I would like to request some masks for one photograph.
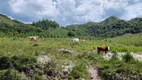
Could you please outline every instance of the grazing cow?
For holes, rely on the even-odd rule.
[[[73,45],[78,44],[79,44],[79,38],[73,38],[70,43],[70,44],[73,48]]]
[[[97,51],[99,55],[100,51],[104,51],[106,54],[110,49],[110,47],[106,46],[99,46],[98,48],[97,46]]]
[[[31,36],[28,38],[32,41],[34,41],[34,46],[38,45],[35,43],[37,42],[39,37],[37,36]]]

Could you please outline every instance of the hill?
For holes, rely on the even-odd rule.
[[[61,38],[70,37],[77,37],[87,39],[93,39],[95,37],[100,37],[104,38],[120,36],[126,34],[130,33],[133,34],[141,33],[142,31],[142,18],[135,18],[129,21],[122,20],[114,16],[112,16],[108,18],[101,22],[95,23],[97,22],[89,22],[85,24],[79,24],[71,25],[64,27],[59,27],[60,25],[54,21],[49,20],[47,19],[39,20],[38,22],[34,22],[31,24],[25,24],[17,20],[12,20],[6,16],[2,14],[0,14],[0,36],[13,36],[24,37],[28,35],[37,35],[41,37]]]
[[[0,14],[0,36],[16,36],[14,35],[19,36],[23,36],[21,37],[27,36],[25,35],[33,32],[41,32],[42,30],[41,29],[36,27],[29,24],[25,24],[17,20],[12,20],[6,16],[2,14]]]
[[[141,33],[142,31],[142,18],[136,18],[129,21],[122,20],[116,17],[112,16],[108,18],[103,21],[98,23],[92,22],[88,22],[87,24],[77,25],[71,25],[67,26],[67,28],[66,29],[73,32],[76,36],[80,35],[82,36],[86,35],[85,36],[103,37],[114,37],[123,35],[129,33],[135,34],[137,33]]]
[[[5,15],[1,14],[0,15],[0,24],[5,24],[14,25],[18,23],[14,22],[14,19],[13,21]]]
[[[111,16],[109,17],[100,23],[113,23],[119,21],[120,21],[120,19],[114,16]]]

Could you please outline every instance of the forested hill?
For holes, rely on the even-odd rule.
[[[23,37],[27,35],[28,34],[35,32],[40,32],[43,30],[41,29],[36,27],[29,24],[25,24],[17,20],[12,20],[8,17],[2,14],[0,14],[0,36],[3,36],[1,37],[6,36],[10,36],[8,37],[13,36],[18,36],[18,37],[22,36]]]
[[[113,37],[118,36],[129,33],[135,34],[137,33],[141,33],[142,31],[142,18],[135,18],[129,21],[122,20],[116,17],[112,16],[108,18],[103,21],[98,23],[92,22],[86,23],[88,24],[76,25],[70,25],[65,28],[68,29],[70,32],[71,33],[75,35],[91,36],[100,37]]]
[[[122,35],[129,33],[135,34],[140,33],[142,32],[142,18],[135,18],[129,21],[122,20],[114,16],[112,16],[108,18],[101,22],[95,23],[97,22],[89,22],[86,24],[79,24],[71,25],[64,27],[59,27],[59,24],[54,21],[53,21],[46,19],[37,21],[39,22],[34,22],[31,24],[25,24],[17,20],[12,20],[6,16],[2,14],[0,14],[0,37],[5,36],[10,36],[26,37],[30,35],[37,35],[41,37],[61,38],[70,37],[88,38],[97,37],[114,37]]]

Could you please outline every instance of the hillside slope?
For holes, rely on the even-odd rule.
[[[0,36],[4,36],[9,35],[10,36],[17,35],[21,34],[19,35],[24,34],[26,34],[34,32],[39,32],[43,31],[39,28],[33,26],[29,24],[25,24],[17,20],[12,20],[6,16],[1,14],[0,15]]]
[[[6,16],[2,14],[0,14],[0,24],[7,24],[12,25],[16,25],[17,23],[13,21],[9,18]]]
[[[111,41],[119,44],[124,44],[129,46],[133,46],[131,45],[136,46],[142,46],[142,33],[138,33],[140,34],[125,34],[125,35],[113,38],[110,39]],[[109,40],[108,39],[108,41],[109,41]]]

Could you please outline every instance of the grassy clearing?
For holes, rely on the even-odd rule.
[[[33,42],[25,38],[1,38],[0,41],[4,43],[1,43],[0,46],[0,53],[1,55],[0,60],[1,60],[0,62],[2,66],[1,65],[1,70],[5,70],[10,69],[15,70],[21,73],[22,72],[24,72],[25,73],[27,77],[31,77],[31,79],[35,79],[38,78],[42,79],[44,77],[41,75],[46,75],[51,76],[47,78],[49,79],[53,79],[53,76],[61,76],[57,78],[61,78],[63,74],[61,71],[62,67],[60,66],[65,65],[67,65],[64,63],[67,63],[70,59],[74,64],[83,63],[85,63],[79,59],[68,54],[62,53],[57,52],[57,49],[64,48],[71,49],[69,50],[77,51],[75,48],[76,47],[79,45],[73,46],[75,47],[73,49],[69,44],[70,39],[53,39],[47,38],[49,39],[44,39],[44,38],[39,40],[38,43],[39,46],[33,46]],[[37,65],[38,65],[36,60],[36,56],[41,55],[43,52],[45,56],[46,55],[51,55],[53,60],[46,65],[41,66],[43,67],[37,67]],[[82,72],[77,72],[78,66],[81,66],[81,64],[80,65],[76,65],[75,68],[72,73],[75,73],[75,75],[73,74],[70,75],[70,79],[72,79],[82,77],[90,79],[89,78],[89,76],[87,77],[87,73],[85,68],[86,66],[81,69],[81,70],[85,70]],[[35,71],[32,73],[28,71],[30,71]],[[85,72],[85,74],[81,74]],[[77,76],[77,77],[75,76],[76,74]]]
[[[136,76],[141,74],[142,71],[139,71],[139,69],[142,70],[140,66],[141,66],[141,62],[129,63],[124,62],[126,61],[121,61],[115,60],[105,61],[101,56],[96,54],[96,48],[97,46],[106,45],[111,47],[111,52],[142,52],[142,44],[141,46],[142,40],[142,34],[132,35],[128,34],[121,37],[113,38],[98,40],[88,40],[85,42],[80,42],[80,44],[76,45],[73,46],[73,49],[70,45],[70,38],[43,38],[39,39],[38,44],[40,46],[33,46],[33,42],[31,41],[27,38],[0,38],[0,63],[4,65],[1,65],[0,70],[3,73],[0,75],[5,75],[5,73],[8,69],[12,69],[12,71],[16,71],[16,73],[21,76],[23,71],[27,77],[31,79],[38,80],[38,79],[42,80],[43,79],[44,80],[44,75],[48,76],[51,75],[51,76],[47,78],[50,79],[56,76],[59,78],[65,77],[61,71],[62,67],[60,66],[64,65],[69,64],[66,62],[71,61],[75,64],[75,66],[68,76],[69,79],[83,78],[89,80],[90,78],[85,65],[96,65],[101,68],[100,71],[100,75],[107,79],[115,75],[119,72],[122,74],[126,74],[129,69],[130,71],[130,75],[129,76],[134,73]],[[44,55],[48,55],[52,56],[52,60],[45,65],[39,66],[37,63],[37,56],[39,55],[43,55],[44,52]],[[76,56],[66,53],[60,52],[62,53],[57,52],[57,49],[61,49],[59,48],[63,48],[74,51]],[[121,73],[121,71],[126,71],[126,73]],[[88,53],[89,51],[94,54],[89,54]],[[11,73],[8,75],[11,76]],[[131,71],[132,69],[133,71],[132,73]],[[50,74],[48,73],[52,73],[52,75]],[[105,74],[108,73],[110,74]],[[105,77],[108,76],[110,77]]]
[[[135,35],[127,35],[120,37],[110,39],[96,40],[89,40],[85,42],[80,42],[80,44],[78,45],[76,45],[72,48],[70,45],[70,40],[72,39],[66,38],[61,38],[63,39],[55,38],[43,38],[38,41],[39,46],[33,47],[33,42],[26,38],[0,38],[0,43],[1,41],[0,48],[1,53],[8,54],[17,54],[15,55],[22,54],[34,54],[34,53],[42,51],[47,52],[54,52],[52,53],[56,52],[56,49],[59,48],[65,48],[73,50],[80,52],[88,51],[94,49],[96,49],[97,46],[103,45],[107,45],[111,47],[111,51],[118,51],[122,52],[120,51],[137,52],[142,52],[142,34],[139,34]]]

